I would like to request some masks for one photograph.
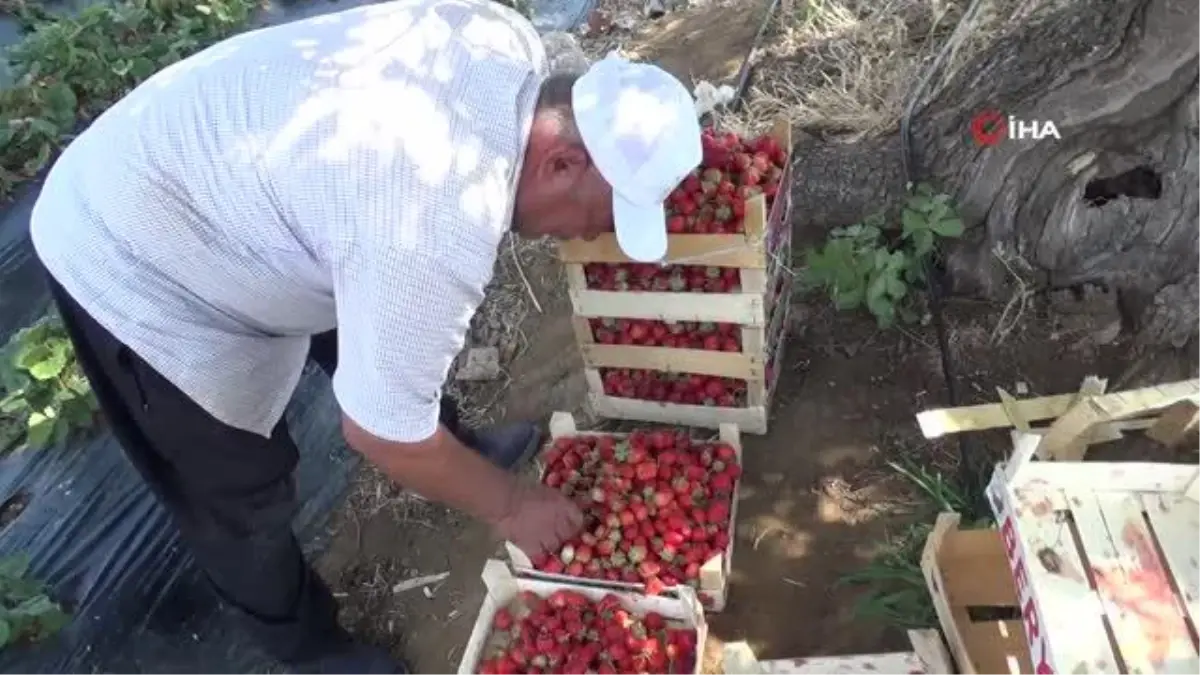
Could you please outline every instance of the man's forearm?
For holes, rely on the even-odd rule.
[[[390,442],[371,435],[347,419],[344,423],[347,442],[378,467],[395,482],[427,498],[459,510],[486,522],[495,523],[509,514],[516,479],[461,443],[441,424],[433,438],[421,443],[411,444]]]

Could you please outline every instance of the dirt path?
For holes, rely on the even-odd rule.
[[[833,313],[819,297],[798,303],[771,434],[748,439],[730,604],[726,612],[711,619],[716,640],[746,639],[762,658],[874,652],[904,647],[901,632],[853,617],[854,588],[833,588],[838,578],[864,564],[870,555],[904,520],[907,489],[886,467],[887,460],[903,458],[948,471],[954,467],[953,446],[928,444],[918,437],[914,413],[943,404],[944,394],[933,329],[924,327],[879,332],[869,318]],[[352,628],[404,655],[420,673],[455,669],[484,592],[479,576],[484,560],[500,552],[480,525],[400,493],[368,472],[335,524],[333,541],[320,566],[342,597],[345,619]],[[963,403],[994,401],[996,385],[1013,391],[1020,380],[1033,395],[1072,390],[1087,373],[1115,373],[1124,361],[1122,345],[1096,346],[1086,337],[1116,317],[1103,299],[1097,303],[1064,303],[1075,311],[1029,309],[1000,346],[988,345],[1002,308],[960,301],[947,307],[951,349],[958,363]],[[557,277],[552,261],[543,256],[535,269],[525,268],[545,313],[529,315],[522,327],[530,345],[509,369],[512,380],[502,402],[508,417],[546,420],[553,410],[574,408],[584,399],[578,359],[571,341],[568,304],[553,285]],[[405,579],[447,573],[445,580],[424,588],[402,589]]]

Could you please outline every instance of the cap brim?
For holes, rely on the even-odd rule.
[[[625,199],[614,191],[613,202],[613,213],[616,239],[622,251],[630,258],[639,262],[659,262],[666,256],[668,244],[665,207],[660,203],[650,206],[636,204]]]

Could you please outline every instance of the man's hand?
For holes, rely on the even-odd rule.
[[[500,469],[460,442],[446,428],[441,428],[429,439],[415,443],[398,443],[375,437],[344,415],[343,428],[347,443],[374,463],[394,481],[430,499],[463,511],[493,526],[496,531],[531,556],[547,551],[554,553],[562,542],[578,533],[584,523],[582,513],[564,494],[540,484],[528,484]]]
[[[514,544],[531,557],[544,553],[555,553],[563,542],[578,534],[583,525],[583,514],[573,502],[559,491],[540,484],[528,484],[522,483],[515,486],[507,514],[493,524],[498,534]]]

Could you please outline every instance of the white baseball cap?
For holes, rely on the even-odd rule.
[[[572,98],[574,117],[584,145],[600,174],[613,188],[613,212],[617,243],[627,256],[639,262],[655,262],[664,258],[667,251],[666,217],[664,203],[670,193],[702,160],[701,131],[693,97],[678,79],[657,66],[632,62],[615,55],[611,55],[591,66],[573,85]]]

